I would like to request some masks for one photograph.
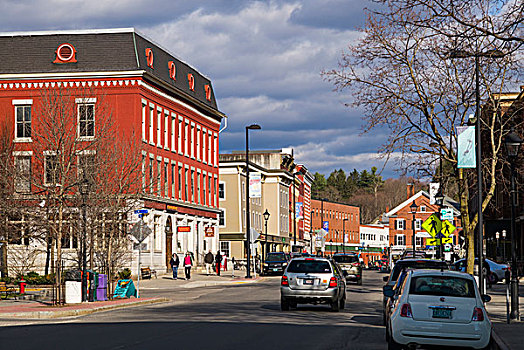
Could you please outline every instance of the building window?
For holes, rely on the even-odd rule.
[[[157,195],[160,196],[161,196],[161,182],[162,168],[162,164],[161,160],[157,160]]]
[[[185,156],[189,156],[188,152],[189,148],[188,146],[189,140],[189,125],[187,121],[186,121],[185,125],[184,138],[184,144],[185,142],[184,148],[185,146],[184,152]]]
[[[176,151],[175,135],[176,125],[176,120],[175,116],[172,116],[171,121],[171,151],[174,152]]]
[[[154,184],[153,167],[154,160],[155,159],[151,158],[149,160],[149,177],[150,185],[149,192],[152,193],[153,193],[154,189]]]
[[[221,241],[220,244],[220,250],[222,254],[228,257],[230,256],[230,242],[228,241]]]
[[[157,147],[162,147],[161,142],[161,134],[162,116],[162,112],[161,110],[157,110],[157,140],[156,138],[157,143]]]
[[[168,162],[164,162],[164,194],[166,198],[169,197],[169,185],[168,166]]]
[[[146,176],[145,172],[146,156],[144,155],[142,155],[142,164],[141,168],[142,176],[142,191],[145,191],[146,183]]]
[[[145,103],[142,103],[142,140],[145,141],[146,141],[146,119],[147,107]]]
[[[422,219],[416,219],[415,222],[415,230],[421,230],[422,228]]]
[[[164,147],[167,148],[168,148],[168,140],[169,122],[169,116],[168,111],[164,111]]]
[[[189,171],[186,167],[185,172],[185,177],[184,181],[185,187],[184,200],[189,201],[188,194],[188,173]]]
[[[17,139],[31,139],[31,105],[26,105],[22,106],[15,106],[16,120],[16,130],[15,134]]]
[[[182,168],[179,163],[178,172],[178,199],[181,200],[182,200]]]
[[[95,161],[95,154],[82,154],[78,156],[78,168],[77,175],[80,180],[85,178],[94,183],[95,179],[96,166]]]
[[[176,168],[175,164],[171,164],[171,198],[175,198],[176,192],[175,180],[176,174]]]
[[[405,246],[405,235],[401,234],[397,234],[396,236],[395,234],[395,245],[401,246]]]
[[[191,125],[190,140],[190,154],[191,158],[195,158],[195,145],[194,140],[195,142],[195,128],[193,124]]]
[[[201,131],[199,127],[198,126],[196,133],[196,157],[198,161],[201,161],[201,152],[200,148],[201,146],[200,141]]]
[[[207,182],[208,180],[208,205],[211,206],[212,206],[213,202],[212,201],[212,196],[211,179],[212,181],[211,173],[208,177]]]
[[[182,119],[179,118],[178,121],[178,133],[177,137],[178,141],[178,153],[181,154],[182,152],[182,144],[183,128],[183,124]]]
[[[59,182],[59,178],[58,159],[57,155],[45,155],[45,184],[48,185],[55,185]]]
[[[193,170],[191,170],[190,176],[191,185],[191,202],[195,203],[195,182],[194,184],[195,171]]]
[[[205,173],[203,173],[202,180],[203,192],[202,199],[202,203],[203,205],[207,205],[208,204],[207,201],[208,196],[207,195],[207,174]]]
[[[219,227],[224,227],[226,226],[225,219],[225,209],[221,209],[219,213]]]
[[[201,175],[198,171],[196,174],[196,189],[197,187],[196,195],[196,199],[198,204],[201,204],[201,185],[200,187],[201,181]]]
[[[218,192],[219,200],[225,200],[225,183],[223,182],[219,182]]]
[[[78,123],[79,127],[78,130],[78,134],[80,138],[93,137],[95,136],[95,117],[94,104],[78,104]]]
[[[15,191],[21,193],[27,193],[31,191],[31,156],[16,156],[15,159],[16,174],[15,181]]]
[[[426,206],[425,205],[421,205],[420,208],[420,212],[426,212]]]
[[[416,248],[417,247],[422,247],[423,242],[423,238],[421,237],[415,236],[416,243],[415,241]]]
[[[395,229],[398,230],[405,230],[406,228],[405,223],[405,219],[397,219],[395,222]]]
[[[214,161],[214,166],[217,166],[218,164],[218,138],[216,134],[214,136],[214,150],[213,148],[214,155],[213,159],[214,157],[213,163]]]
[[[149,112],[150,112],[149,123],[149,142],[152,143],[153,143],[154,135],[154,109],[152,105],[150,105]]]

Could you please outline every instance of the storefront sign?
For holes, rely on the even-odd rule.
[[[180,233],[186,233],[191,232],[191,227],[189,226],[178,226],[177,228],[177,232]]]
[[[214,237],[214,227],[212,226],[206,226],[205,229],[205,237]]]

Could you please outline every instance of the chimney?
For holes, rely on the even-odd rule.
[[[412,183],[407,183],[407,199],[408,199],[414,195],[414,184]]]

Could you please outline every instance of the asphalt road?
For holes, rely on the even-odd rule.
[[[173,290],[166,288],[143,289],[142,295],[168,297],[172,302],[105,312],[61,320],[29,321],[17,325],[0,328],[0,349],[158,349],[162,348],[177,349],[381,349],[387,348],[381,323],[382,274],[374,271],[365,271],[362,287],[348,282],[348,289],[346,309],[338,313],[331,312],[327,306],[320,305],[316,306],[299,305],[298,311],[280,312],[279,297],[279,277],[269,277],[255,283]]]

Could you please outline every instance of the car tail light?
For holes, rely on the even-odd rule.
[[[329,288],[333,288],[337,287],[337,281],[335,277],[331,277],[329,284],[328,288],[329,286]]]
[[[312,261],[316,259],[312,258],[307,258],[304,260],[308,261]]]
[[[407,317],[412,318],[412,311],[409,303],[406,303],[401,306],[400,315],[402,317]]]
[[[361,264],[358,263],[353,263],[350,265],[357,267]]]
[[[484,321],[484,316],[483,312],[481,308],[475,307],[473,311],[472,321]]]
[[[285,276],[282,276],[281,282],[281,286],[289,286],[288,277],[284,275]]]
[[[509,267],[503,267],[502,270],[506,270],[505,271],[507,270],[509,271],[512,269]]]

